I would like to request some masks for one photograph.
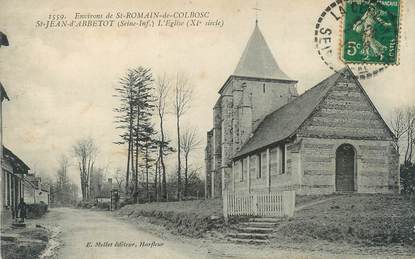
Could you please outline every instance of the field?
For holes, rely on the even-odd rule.
[[[337,251],[339,248],[358,247],[364,251],[370,248],[379,248],[396,250],[396,246],[405,253],[411,252],[415,253],[415,201],[398,195],[342,194],[344,195],[308,196],[297,197],[296,205],[303,208],[296,212],[293,218],[284,218],[278,223],[270,240],[270,246],[279,247],[322,250],[326,250],[327,247]],[[206,200],[128,205],[117,211],[119,215],[133,218],[144,217],[151,223],[164,226],[170,232],[196,238],[206,237],[205,233],[215,231],[225,233],[227,228],[224,223],[222,213],[222,203],[220,199]],[[308,206],[317,201],[321,202]]]
[[[212,200],[200,200],[176,202],[167,202],[126,205],[116,213],[121,216],[127,216],[132,218],[136,218],[141,216],[149,218],[151,223],[164,226],[173,233],[181,234],[189,237],[200,238],[207,231],[218,228],[223,225],[222,208],[222,199],[214,199]]]
[[[274,243],[283,244],[300,244],[309,245],[319,243],[327,243],[336,244],[340,247],[345,244],[354,246],[367,247],[399,247],[415,252],[415,201],[407,199],[402,196],[392,195],[376,195],[354,194],[352,195],[332,195],[329,201],[307,207],[297,212],[293,218],[284,220],[278,225],[274,234]]]

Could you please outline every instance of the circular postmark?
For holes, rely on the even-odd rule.
[[[355,75],[360,79],[370,79],[386,69],[390,65],[397,64],[399,17],[394,16],[394,12],[399,14],[399,0],[382,0],[382,7],[374,0],[365,1],[361,0],[335,0],[328,5],[322,12],[318,18],[315,26],[314,39],[315,47],[320,58],[330,69],[336,72],[348,65]],[[398,9],[389,8],[397,5]]]

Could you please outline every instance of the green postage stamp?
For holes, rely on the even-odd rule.
[[[343,30],[342,58],[344,62],[349,63],[383,64],[388,65],[398,63],[399,26],[400,14],[400,0],[344,0],[344,7],[345,13],[344,17]]]

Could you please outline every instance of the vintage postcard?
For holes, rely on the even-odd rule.
[[[415,258],[415,0],[293,0],[289,1],[255,0],[142,0],[0,1],[0,137],[1,259],[191,258]]]

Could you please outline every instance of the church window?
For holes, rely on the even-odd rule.
[[[250,169],[249,174],[251,176],[257,175],[257,156],[254,155],[249,157],[250,161],[249,162],[249,168],[250,166],[249,171]]]
[[[273,175],[278,174],[278,148],[272,148],[274,149],[270,149],[270,162],[269,160],[270,166],[270,173]]]
[[[261,162],[261,157],[259,153],[258,155],[256,155],[257,164],[256,165],[257,178],[261,178],[262,172],[261,164],[262,160]]]
[[[240,180],[241,179],[242,171],[242,164],[240,160],[238,160],[234,162],[234,177],[236,180],[238,176]]]
[[[247,173],[247,158],[245,158],[242,160],[242,164],[241,177],[240,181],[242,181],[243,183],[244,179],[244,175],[248,174]]]
[[[284,144],[280,146],[280,154],[281,152],[280,161],[281,168],[280,170],[281,174],[285,174],[285,168],[286,160],[285,162],[286,156],[285,144]]]
[[[263,177],[261,176],[268,173],[267,170],[267,154],[266,152],[262,152],[260,156],[260,173],[261,171],[260,178]]]

